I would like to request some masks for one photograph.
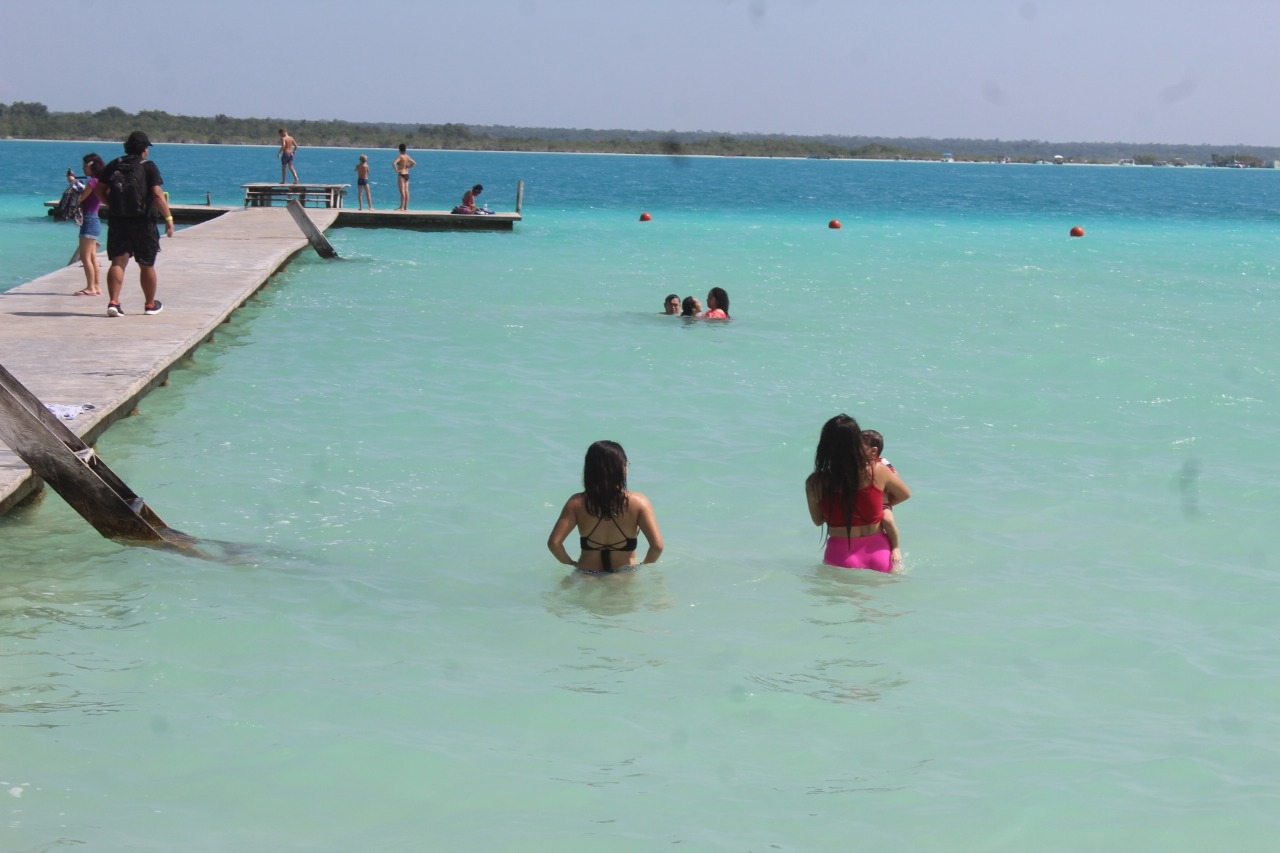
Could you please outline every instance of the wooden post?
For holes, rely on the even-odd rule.
[[[97,457],[96,453],[49,411],[42,402],[0,365],[0,439],[104,537],[146,542],[163,542],[188,548],[196,542],[193,538],[170,528]]]
[[[287,207],[291,215],[318,254],[325,258],[337,258],[338,254],[316,225],[308,217],[302,204],[295,198],[290,198],[287,202]]]
[[[515,208],[516,214],[521,214],[522,210],[522,203],[524,188],[524,181],[518,181]]]

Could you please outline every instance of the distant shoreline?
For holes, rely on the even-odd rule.
[[[709,159],[825,161],[857,163],[898,163],[935,164],[939,166],[1037,166],[1062,165],[1075,167],[1134,168],[1172,167],[1170,163],[1126,164],[1114,161],[1068,161],[1059,164],[1047,160],[1029,161],[955,160],[945,161],[940,158],[904,158],[898,159],[879,157],[816,157],[792,155],[734,155],[689,153],[676,155],[650,152],[602,151],[540,151],[491,149],[481,150],[450,148],[411,148],[407,150],[436,153],[483,154],[529,154],[575,156],[634,157]],[[0,142],[43,143],[62,143],[95,146],[121,144],[121,139],[54,139],[3,137]],[[157,145],[183,145],[219,148],[226,147],[261,148],[267,150],[278,150],[278,145],[251,142],[217,143],[186,141],[156,142]],[[396,147],[329,145],[306,145],[303,149],[359,152],[364,151],[377,151],[396,152]],[[1196,169],[1213,168],[1215,164],[1183,163],[1173,167]],[[1280,168],[1270,165],[1255,168]]]
[[[1199,165],[1252,167],[1271,166],[1280,160],[1280,146],[1103,143],[1055,143],[1037,140],[890,138],[862,136],[794,136],[778,134],[530,128],[452,124],[422,125],[252,118],[180,116],[146,109],[133,115],[113,106],[95,112],[53,113],[40,103],[0,104],[0,139],[19,141],[78,141],[94,144],[124,139],[132,130],[145,130],[154,143],[275,146],[278,128],[287,127],[307,148],[394,149],[400,142],[415,150],[523,153],[559,153],[871,160],[948,160],[958,162],[1109,164],[1132,161],[1137,165]]]

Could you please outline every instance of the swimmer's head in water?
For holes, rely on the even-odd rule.
[[[585,456],[583,474],[585,506],[589,514],[600,519],[619,515],[624,511],[626,504],[627,457],[621,445],[613,441],[601,440],[590,445]]]
[[[681,310],[681,300],[678,294],[669,294],[664,301],[665,312],[669,314],[679,314]]]
[[[711,310],[713,299],[714,301],[714,307],[724,311],[728,316],[729,310],[729,298],[726,291],[720,287],[714,287],[709,290],[707,301],[708,309]]]

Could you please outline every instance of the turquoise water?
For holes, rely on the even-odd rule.
[[[1277,364],[1278,171],[424,153],[414,183],[414,205],[444,209],[478,180],[491,207],[507,210],[524,179],[526,220],[511,234],[331,231],[341,263],[302,256],[97,446],[109,464],[171,524],[208,542],[209,560],[102,540],[54,495],[0,520],[0,781],[5,849],[256,850],[819,850],[847,843],[893,850],[1272,849],[1277,828],[1280,665],[1276,659]],[[878,430],[915,497],[898,511],[908,572],[889,577],[826,568],[801,493],[822,421],[843,410]],[[631,458],[631,485],[652,498],[668,545],[661,562],[617,583],[569,578],[542,545],[564,499],[579,487],[582,451],[599,437],[621,441]],[[0,180],[0,289],[65,264],[75,234],[41,215],[85,145],[0,142],[9,170]],[[274,179],[272,149],[161,145],[153,150],[174,200],[238,203],[240,182]],[[699,295],[719,284],[731,293],[733,323],[696,325],[657,315],[666,292]],[[359,152],[304,149],[297,165],[305,180],[347,180]],[[167,281],[159,264],[165,310],[182,311],[182,284]],[[374,203],[391,207],[392,182],[379,182]],[[390,152],[374,153],[374,174],[390,173]]]

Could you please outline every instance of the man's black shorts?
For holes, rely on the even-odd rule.
[[[157,224],[149,218],[129,219],[118,217],[108,218],[107,253],[109,260],[124,254],[130,254],[140,264],[154,267],[157,255],[160,250]]]

